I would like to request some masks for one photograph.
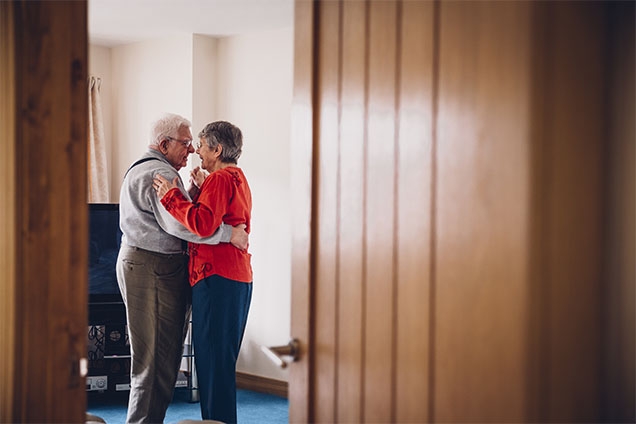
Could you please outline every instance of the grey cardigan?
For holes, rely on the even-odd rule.
[[[183,253],[182,240],[198,243],[215,244],[222,242],[229,242],[232,230],[231,226],[222,224],[212,236],[205,238],[198,237],[188,230],[166,211],[152,185],[154,176],[160,174],[171,182],[179,173],[165,158],[161,153],[149,148],[142,158],[153,158],[130,168],[123,181],[120,193],[120,227],[123,233],[122,242],[129,246],[137,247],[146,250],[167,254]],[[180,189],[188,199],[190,198],[179,176],[177,183]]]

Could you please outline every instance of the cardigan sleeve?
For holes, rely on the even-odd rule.
[[[206,237],[214,233],[222,223],[233,194],[233,186],[224,173],[215,172],[208,176],[202,185],[196,202],[191,202],[185,197],[181,191],[176,188],[169,191],[161,200],[161,202],[169,213],[185,226],[191,232],[201,237]]]

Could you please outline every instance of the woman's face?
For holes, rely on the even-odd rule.
[[[219,144],[215,149],[211,149],[204,138],[200,138],[197,147],[196,152],[199,156],[201,160],[201,167],[209,172],[214,172],[217,168],[220,163],[219,159],[221,146]]]

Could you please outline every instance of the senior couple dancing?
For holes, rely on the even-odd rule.
[[[239,128],[226,121],[216,121],[205,126],[193,141],[190,120],[175,114],[166,114],[153,124],[148,149],[140,159],[131,165],[124,178],[120,194],[120,225],[123,236],[116,268],[119,287],[126,306],[131,355],[131,387],[126,423],[162,423],[172,397],[180,363],[191,310],[192,314],[192,331],[202,419],[236,423],[236,363],[246,325],[252,292],[252,271],[248,246],[251,218],[251,192],[244,174],[237,164],[242,152],[242,134]],[[196,151],[203,164],[191,171],[190,186],[187,192],[177,171],[186,165],[188,156]]]

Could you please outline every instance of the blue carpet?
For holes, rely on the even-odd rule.
[[[243,424],[279,424],[288,423],[288,399],[277,396],[239,389],[237,393],[237,405],[238,423]],[[128,396],[127,392],[114,395],[88,392],[87,411],[102,418],[109,424],[124,424],[126,416]],[[173,401],[168,408],[165,420],[165,424],[173,424],[185,419],[201,419],[200,406],[198,402],[192,403],[188,401],[188,392],[184,389],[176,389]]]

